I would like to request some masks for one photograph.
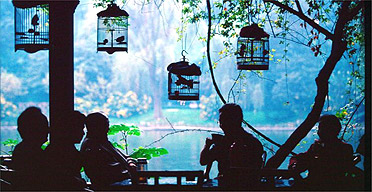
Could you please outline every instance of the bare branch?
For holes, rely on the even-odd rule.
[[[264,2],[271,3],[297,16],[306,22],[311,26],[326,36],[326,39],[332,39],[334,38],[334,34],[333,34],[329,31],[318,24],[313,20],[305,15],[301,12],[296,11],[288,6],[281,3],[277,1],[273,0],[264,0]]]
[[[300,4],[298,0],[295,1],[295,2],[299,12],[302,14],[303,14],[303,12]]]
[[[207,45],[207,57],[210,70],[211,74],[212,81],[216,91],[221,100],[225,105],[226,101],[222,95],[215,80],[213,70],[212,63],[210,55],[210,47],[211,29],[212,24],[211,21],[211,7],[210,2],[211,1],[207,0],[208,18],[208,28]]]

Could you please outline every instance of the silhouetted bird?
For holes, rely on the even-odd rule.
[[[37,14],[35,14],[32,19],[31,24],[35,27],[37,25],[39,25],[39,21],[38,23],[39,19],[39,18]]]
[[[243,44],[240,48],[239,54],[242,58],[244,56],[245,48],[246,50],[246,45]]]
[[[178,79],[175,83],[176,85],[180,86],[182,84],[187,86],[187,88],[192,89],[193,89],[193,80],[188,80],[181,76],[182,75],[177,75]],[[182,89],[187,89],[184,87],[182,87]]]
[[[107,39],[104,39],[103,43],[98,42],[100,43],[97,44],[105,45],[109,42],[108,41]]]
[[[116,40],[119,44],[123,43],[123,42],[125,39],[125,37],[123,36],[121,36],[116,39]]]

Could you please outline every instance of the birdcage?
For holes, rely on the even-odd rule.
[[[253,24],[242,28],[240,32],[240,36],[237,42],[237,69],[242,70],[269,70],[269,35],[261,28],[257,24]]]
[[[23,50],[29,53],[33,53],[42,50],[49,50],[49,5],[44,1],[28,1],[14,0],[13,4],[15,8],[15,51],[19,50]]]
[[[97,51],[105,51],[110,54],[114,53],[116,51],[128,51],[128,20],[129,14],[125,10],[121,10],[116,4],[112,3],[113,4],[109,4],[107,9],[98,13],[97,34]]]
[[[169,100],[199,100],[199,94],[200,78],[201,72],[200,67],[194,64],[190,64],[185,60],[173,63],[172,63],[167,67],[168,73],[168,96]]]

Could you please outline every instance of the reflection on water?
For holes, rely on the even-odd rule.
[[[205,167],[199,164],[199,154],[204,145],[206,137],[210,137],[211,133],[203,131],[187,131],[174,134],[168,136],[151,146],[153,147],[162,147],[168,150],[169,154],[159,157],[154,158],[149,161],[148,170],[204,170]],[[140,137],[134,136],[129,136],[128,140],[130,153],[134,148],[147,145],[167,134],[174,130],[164,129],[159,130],[142,128],[142,132]],[[275,141],[280,144],[284,143],[293,131],[293,129],[265,129],[260,131]],[[300,143],[294,150],[295,153],[305,152],[317,137],[315,130],[312,130]],[[2,142],[9,138],[21,140],[20,139],[15,127],[1,127],[1,140]],[[278,148],[265,141],[261,142],[269,148],[264,149],[268,152],[268,159],[273,155],[269,151],[270,148],[276,151]],[[217,176],[217,167],[215,162],[211,171],[211,177]],[[364,130],[360,130],[353,133],[357,136],[354,138],[359,138],[364,132]],[[279,167],[285,169],[288,164],[288,159]],[[120,137],[110,136],[110,140],[119,141]],[[2,154],[10,149],[1,145]],[[349,143],[352,144],[355,150],[358,144],[355,140]],[[216,129],[213,131],[221,131]]]

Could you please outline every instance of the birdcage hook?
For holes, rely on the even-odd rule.
[[[187,60],[186,59],[185,54],[184,56],[184,51],[187,55],[189,53],[185,50],[183,50],[182,49],[181,54],[183,57],[183,61]]]

